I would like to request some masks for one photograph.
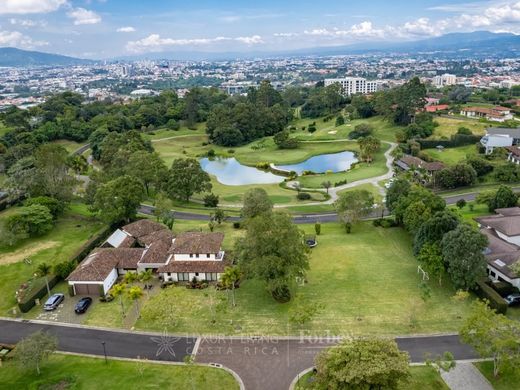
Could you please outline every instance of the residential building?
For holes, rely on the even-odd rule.
[[[520,275],[513,270],[513,266],[519,262],[520,256],[520,207],[513,207],[511,208],[499,209],[495,210],[496,215],[474,218],[480,228],[480,232],[488,238],[488,245],[485,251],[488,273],[489,278],[494,281],[501,281],[509,283],[515,287],[520,288]]]
[[[497,106],[492,108],[478,107],[466,107],[461,109],[460,114],[467,117],[472,118],[478,119],[483,118],[491,121],[502,122],[513,119],[513,116],[510,109],[506,107]]]
[[[375,92],[380,89],[380,81],[375,80],[373,81],[369,81],[363,78],[350,77],[343,78],[325,79],[324,84],[326,87],[334,84],[338,84],[341,86],[342,94],[346,96],[357,94],[370,94]]]
[[[445,111],[449,109],[449,106],[446,104],[441,104],[437,105],[428,105],[425,107],[425,111],[433,113],[439,111]]]
[[[445,167],[443,163],[437,161],[433,162],[427,162],[417,157],[409,155],[405,155],[395,162],[398,167],[405,171],[416,169],[422,169],[431,174],[441,170]]]
[[[508,148],[512,146],[520,143],[520,128],[507,128],[491,127],[486,130],[486,135],[480,140],[481,144],[485,147],[485,154],[489,154],[493,152],[494,148],[501,147]],[[508,149],[510,153],[509,159],[515,154],[515,149]]]
[[[457,83],[457,79],[455,75],[446,73],[446,74],[435,76],[432,80],[432,84],[438,88],[440,88],[446,86],[454,85]]]

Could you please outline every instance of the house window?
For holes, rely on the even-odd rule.
[[[189,281],[189,273],[178,273],[177,275],[178,281]]]
[[[209,253],[206,255],[208,259],[209,257],[210,259],[210,254]]]
[[[196,254],[196,258],[199,258],[199,254]]]
[[[218,279],[218,274],[216,273],[206,273],[206,280],[209,281],[217,281]]]
[[[196,271],[195,276],[197,276],[198,278],[199,274],[198,271],[197,273]]]
[[[171,275],[170,271],[169,273],[168,271],[167,276],[170,277]]]
[[[193,258],[193,254],[190,254],[189,257],[192,258]]]

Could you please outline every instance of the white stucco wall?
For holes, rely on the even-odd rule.
[[[116,282],[118,275],[117,270],[114,268],[107,277],[104,281],[103,284],[105,293],[107,293],[114,284]]]
[[[190,282],[192,281],[194,277],[199,281],[206,280],[206,273],[204,272],[200,272],[198,276],[194,273],[189,273],[189,280],[186,282]],[[161,275],[164,281],[178,281],[177,274],[178,273],[171,273],[169,277],[167,273],[161,273]],[[219,281],[221,277],[221,273],[217,273],[217,278]]]
[[[214,253],[210,253],[210,257],[207,257],[207,253],[201,253],[197,259],[196,254],[194,254],[191,258],[189,254],[175,254],[174,256],[174,260],[179,261],[212,261],[217,260],[216,258],[216,254]]]

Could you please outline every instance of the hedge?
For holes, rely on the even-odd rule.
[[[35,279],[31,288],[31,290],[28,294],[24,295],[22,299],[18,303],[19,309],[24,313],[28,312],[35,304],[35,300],[43,298],[47,293],[47,288],[45,278],[41,277],[42,278]],[[49,288],[51,289],[57,284],[59,279],[55,276],[49,276],[48,278]]]
[[[462,146],[468,145],[475,144],[479,142],[482,137],[475,135],[456,134],[451,136],[449,140],[442,140],[420,139],[415,140],[421,145],[421,149],[430,149],[435,148],[440,145],[446,148]]]
[[[506,314],[508,306],[502,297],[492,288],[486,283],[486,279],[477,281],[477,286],[476,293],[479,297],[483,299],[487,299],[489,303],[488,303],[491,308],[495,309],[497,313]]]

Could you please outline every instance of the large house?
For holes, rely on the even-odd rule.
[[[220,247],[223,240],[223,233],[205,233],[197,232],[183,233],[176,237],[163,224],[144,219],[127,225],[115,231],[105,242],[101,247],[92,251],[67,278],[72,294],[105,295],[119,278],[127,272],[139,272],[150,269],[159,274],[165,280],[188,281],[194,278],[211,281],[219,279],[227,264],[224,260],[224,253]],[[179,261],[173,265],[174,260]]]
[[[493,152],[494,148],[501,147],[508,148],[514,145],[517,145],[520,141],[520,128],[509,128],[491,127],[486,130],[486,135],[480,140],[481,144],[485,147],[485,153],[489,154]]]
[[[427,162],[417,157],[409,155],[405,155],[395,162],[398,167],[404,171],[407,171],[415,169],[421,169],[431,174],[441,170],[445,167],[443,163],[437,161],[433,162]]]
[[[488,238],[488,246],[485,253],[489,278],[496,281],[505,281],[520,289],[520,275],[513,270],[512,265],[520,261],[520,207],[511,207],[513,208],[497,209],[495,215],[475,218],[480,228],[480,232]]]
[[[460,114],[467,117],[472,118],[476,118],[478,119],[483,118],[491,121],[502,122],[513,119],[513,115],[510,108],[498,106],[492,108],[478,107],[466,107],[461,109]]]

